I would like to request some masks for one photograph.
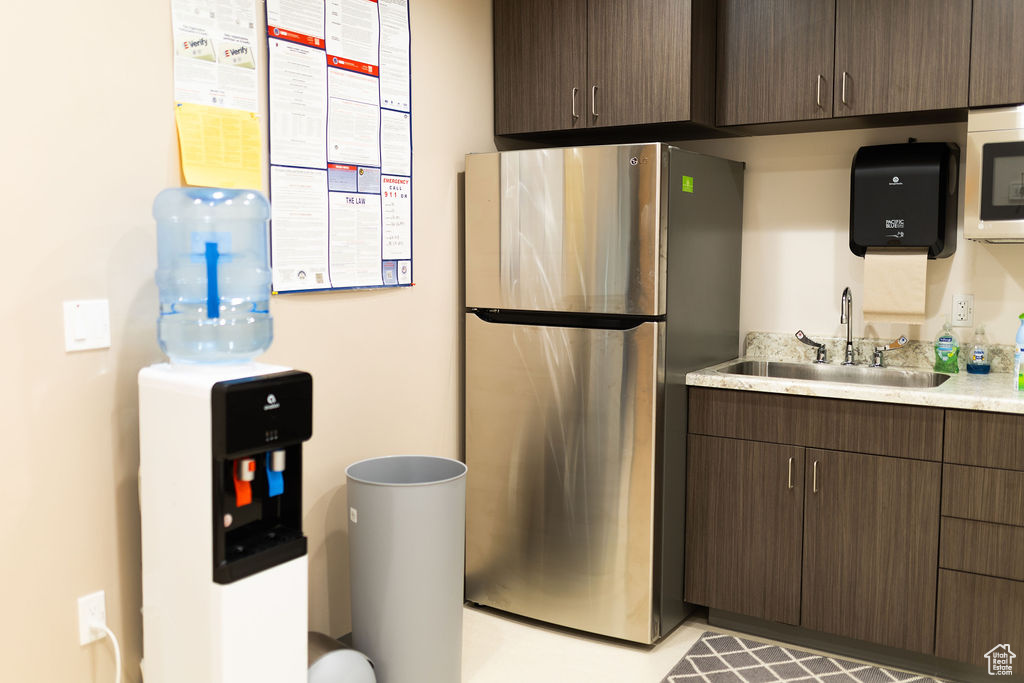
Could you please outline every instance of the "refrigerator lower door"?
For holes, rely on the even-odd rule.
[[[578,328],[489,323],[467,313],[466,346],[467,574],[467,600],[532,618],[621,639],[648,643],[659,637],[655,600],[655,459],[663,378],[660,358],[665,323],[646,322],[627,330]]]

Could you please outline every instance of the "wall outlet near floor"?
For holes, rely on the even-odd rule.
[[[961,294],[959,295],[953,295],[951,317],[953,326],[966,327],[973,327],[974,299],[973,294]]]
[[[106,636],[104,631],[92,628],[92,624],[99,624],[106,625],[105,610],[105,594],[102,590],[78,598],[79,630],[80,644],[84,645],[100,639]]]

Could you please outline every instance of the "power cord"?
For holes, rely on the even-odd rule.
[[[122,668],[120,646],[117,638],[111,629],[102,623],[92,623],[91,628],[96,631],[103,631],[109,637],[113,644],[115,659],[115,674],[114,683],[122,683]]]

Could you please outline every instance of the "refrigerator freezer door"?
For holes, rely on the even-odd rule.
[[[660,189],[662,144],[646,144],[529,150],[466,156],[466,307],[483,308],[644,315],[664,314],[664,222],[661,218]]]
[[[626,330],[494,324],[466,314],[466,347],[467,575],[467,600],[548,622],[647,644],[659,636],[655,611],[654,502],[655,457],[663,373],[659,360],[665,323],[647,322]]]

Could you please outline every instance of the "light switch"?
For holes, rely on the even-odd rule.
[[[109,301],[105,299],[68,301],[63,302],[64,313],[65,350],[70,352],[93,349],[109,348],[111,344],[109,314]]]

